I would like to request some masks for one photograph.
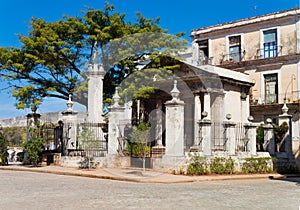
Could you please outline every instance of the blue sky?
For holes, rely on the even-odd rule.
[[[109,2],[115,5],[116,10],[122,13],[126,13],[127,20],[134,20],[136,12],[140,12],[148,18],[161,17],[160,26],[165,29],[168,29],[170,34],[174,34],[178,32],[186,32],[186,38],[189,39],[189,35],[192,29],[199,28],[211,25],[242,19],[288,9],[299,7],[300,0],[229,0],[227,1],[221,0],[201,1],[197,0],[174,1],[158,0],[110,0]],[[102,9],[105,1],[99,0],[10,0],[8,1],[1,1],[0,5],[0,47],[20,46],[17,34],[27,35],[30,29],[29,24],[32,17],[42,18],[48,21],[55,21],[61,19],[63,15],[78,16],[82,16],[82,11],[87,6],[97,9]],[[5,118],[29,114],[29,110],[16,110],[14,105],[15,101],[9,94],[7,90],[1,90],[5,86],[0,82],[0,118]],[[51,99],[46,99],[43,105],[39,108],[38,112],[53,112],[66,109],[66,101]],[[80,111],[86,110],[82,106],[76,105],[74,108]]]

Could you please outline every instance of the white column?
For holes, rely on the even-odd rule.
[[[201,130],[200,135],[200,141],[201,139],[200,147],[200,151],[202,151],[204,156],[210,156],[212,154],[211,143],[211,121],[207,119],[202,119],[204,120],[200,120],[199,125]]]
[[[236,123],[229,121],[227,122],[225,122],[226,132],[226,138],[224,144],[225,142],[225,146],[224,150],[229,152],[229,155],[235,155],[236,151],[236,140],[235,127]]]
[[[198,43],[194,41],[192,44],[192,63],[195,65],[199,64],[199,47]]]
[[[194,98],[194,143],[192,147],[191,146],[191,151],[199,151],[203,148],[199,148],[201,139],[199,131],[200,131],[199,122],[201,119],[201,104],[200,97],[199,95],[195,95]]]
[[[297,49],[297,53],[300,53],[300,20],[298,20],[296,24],[296,44],[297,48],[295,49]]]
[[[211,120],[211,99],[210,94],[211,93],[207,92],[205,93],[204,94],[204,103],[203,101],[204,105],[203,112],[206,112],[207,114],[206,120],[207,118],[207,120]]]
[[[63,145],[61,145],[62,147],[62,155],[67,155],[67,150],[71,150],[76,149],[76,145],[77,129],[77,115],[78,113],[72,109],[73,103],[71,99],[71,94],[67,103],[68,108],[67,110],[62,112],[62,118],[64,127],[63,128]]]
[[[102,65],[94,64],[92,65],[90,64],[87,71],[88,75],[88,120],[92,122],[101,123],[103,122],[103,80],[105,73],[104,69],[103,69]]]
[[[113,104],[109,109],[109,113],[108,138],[108,155],[117,155],[120,150],[125,149],[123,148],[122,147],[123,143],[120,138],[122,134],[122,130],[121,132],[120,127],[121,122],[120,121],[124,119],[124,112],[125,108],[120,106],[119,103],[120,98],[118,94],[118,93],[117,89],[113,98]]]
[[[172,91],[171,92],[172,98],[173,96],[172,100],[166,102],[166,146],[165,155],[168,156],[183,156],[184,154],[184,102],[179,99],[179,91],[177,88],[177,82],[175,79],[174,83],[174,87]]]
[[[268,118],[267,121],[267,123],[268,124],[264,125],[264,144],[263,146],[265,151],[267,151],[271,154],[269,155],[274,155],[275,153],[275,144],[274,129],[271,123],[272,123],[272,120]]]
[[[156,114],[155,112],[156,117],[156,121],[155,136],[156,146],[161,147],[163,146],[162,141],[162,137],[163,127],[162,122],[163,118],[162,113],[163,115],[162,110],[162,102],[160,100],[157,102],[156,109]]]
[[[256,128],[257,128],[255,124],[251,123],[247,123],[249,124],[245,124],[245,130],[247,131],[246,136],[246,137],[248,140],[248,145],[250,152],[251,155],[253,156],[257,155],[256,142]]]
[[[291,121],[292,115],[289,115],[288,112],[288,107],[287,107],[285,102],[284,101],[284,106],[282,108],[283,115],[279,115],[279,119],[278,121],[280,126],[283,122],[286,122],[288,126],[288,130],[285,136],[285,152],[289,154],[287,155],[292,155],[292,132]]]

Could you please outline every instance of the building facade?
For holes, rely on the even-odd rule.
[[[193,55],[192,62],[197,65],[208,64],[248,74],[251,80],[254,84],[250,91],[251,114],[256,122],[264,121],[268,118],[272,118],[273,122],[278,122],[277,116],[281,113],[281,109],[285,100],[289,108],[289,112],[292,116],[293,138],[299,139],[299,118],[300,80],[300,8],[287,10],[278,12],[236,21],[192,30],[191,34]]]

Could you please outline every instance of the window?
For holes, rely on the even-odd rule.
[[[277,103],[278,101],[278,75],[276,74],[266,74],[268,75],[264,75],[265,83],[265,103],[268,104]]]
[[[209,53],[208,40],[202,40],[198,42],[199,48],[199,56],[200,64],[209,64]]]
[[[268,30],[263,32],[263,37],[264,41],[263,46],[263,52],[264,58],[269,58],[278,56],[277,55],[277,45],[278,47],[277,38],[277,30],[275,29],[271,29],[273,30]]]
[[[235,36],[229,37],[229,60],[233,60],[238,62],[241,61],[241,36],[239,35],[240,36]]]

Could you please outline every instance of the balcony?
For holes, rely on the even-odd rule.
[[[282,94],[270,94],[266,95],[262,94],[258,95],[259,94],[254,94],[250,96],[250,105],[259,105],[278,104],[283,104],[285,98],[287,103],[298,103],[300,100],[300,91],[291,91],[293,92],[289,92]]]
[[[264,43],[263,48],[259,49],[257,49],[257,52],[255,56],[254,55],[254,59],[264,59],[277,57],[282,54],[282,46],[274,44],[275,43]]]

